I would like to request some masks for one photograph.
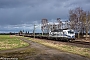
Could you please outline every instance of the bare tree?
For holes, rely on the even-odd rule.
[[[87,40],[87,36],[89,32],[90,20],[90,12],[87,12],[87,16],[85,17],[87,17],[85,25],[86,27],[86,38]]]
[[[45,30],[49,30],[47,29],[48,21],[47,19],[42,19],[41,23],[42,23],[41,29],[42,31],[42,36],[43,34],[45,31]]]
[[[23,31],[21,29],[19,32],[19,35],[23,34]]]
[[[82,27],[81,29],[82,24],[81,20],[83,20],[81,18],[84,11],[79,7],[74,10],[70,10],[69,15],[70,13],[70,19],[71,25],[71,29],[74,29],[77,33],[78,31],[78,39],[79,37],[79,32],[80,34]]]
[[[55,24],[53,24],[53,30],[56,30],[57,29],[57,25]]]
[[[57,22],[60,23],[58,25],[58,29],[61,29],[62,23],[61,19],[59,18],[57,18]]]
[[[88,13],[80,8],[79,6],[78,8],[77,8],[74,10],[70,10],[69,13],[70,19],[69,19],[71,24],[69,25],[71,25],[71,29],[75,29],[78,33],[78,39],[79,37],[79,33],[81,32],[82,33],[86,32],[86,38],[87,36],[89,31],[90,21],[90,13],[88,11]]]

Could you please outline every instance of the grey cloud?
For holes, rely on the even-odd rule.
[[[24,30],[24,32],[29,31],[31,34],[33,32],[34,26],[33,24],[20,24],[18,25],[6,25],[0,26],[0,34],[2,32],[6,32],[4,31],[9,32],[19,32],[20,30]],[[40,25],[41,24],[36,24],[37,26],[35,32],[41,32]]]
[[[40,4],[42,4],[47,1],[39,0],[0,0],[0,8],[14,8],[18,7],[29,6],[34,7]]]
[[[27,4],[29,0],[0,0],[0,8],[11,8],[20,7],[26,5],[27,5]]]
[[[90,7],[90,0],[0,0],[0,26],[2,26],[2,28],[5,24],[5,27],[9,27],[8,26],[12,25],[11,28],[13,29],[7,28],[7,29],[3,28],[3,31],[4,30],[11,29],[9,30],[13,30],[16,28],[12,28],[14,24],[15,25],[23,27],[21,29],[20,27],[15,29],[18,30],[25,28],[22,26],[21,25],[25,24],[29,25],[27,24],[32,24],[29,26],[33,26],[33,24],[39,24],[41,23],[41,19],[43,18],[47,18],[50,22],[53,18],[55,20],[59,17],[63,20],[68,20],[69,16],[69,10],[72,9],[76,8],[77,7],[81,7],[85,10],[89,11],[90,10],[89,5]]]

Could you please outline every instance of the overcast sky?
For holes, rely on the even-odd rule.
[[[71,9],[75,9],[76,7],[80,7],[85,10],[88,11],[90,11],[90,0],[0,0],[0,32],[17,32],[21,30],[26,30],[32,32],[33,28],[34,23],[35,24],[39,25],[41,22],[42,17],[43,18],[47,18],[49,21],[56,20],[57,18],[61,18],[63,20],[68,20],[69,18],[69,10]],[[40,26],[38,26],[36,29],[37,32],[40,32]]]

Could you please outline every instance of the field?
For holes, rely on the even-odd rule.
[[[22,40],[23,38],[23,37],[11,35],[0,35],[0,45],[1,43],[0,48],[0,60],[14,60],[12,59],[17,60],[26,60],[25,57],[30,56],[36,55],[37,51],[40,51],[35,48],[31,47],[31,44]]]
[[[90,53],[89,55],[90,51],[90,48],[79,47],[77,46],[65,44],[64,42],[54,41],[41,39],[37,39],[25,37],[16,36],[8,35],[0,35],[0,42],[2,45],[0,47],[0,51],[1,49],[0,54],[0,59],[7,59],[5,58],[9,59],[13,58],[15,60],[15,59],[20,60],[90,60]]]
[[[28,46],[29,44],[20,40],[16,37],[12,35],[0,35],[0,50],[12,49],[17,48]]]

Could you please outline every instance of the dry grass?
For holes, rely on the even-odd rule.
[[[27,60],[29,57],[34,58],[34,56],[40,51],[34,48],[28,48],[30,49],[26,49],[24,50],[18,51],[7,53],[2,53],[1,52],[0,57],[4,57],[7,58],[5,57],[12,58],[17,58],[19,60]]]
[[[0,35],[0,50],[3,50],[16,48],[28,46],[29,44],[24,42],[20,40],[15,36],[7,35]]]
[[[30,38],[29,40],[42,44],[46,46],[58,49],[63,51],[72,53],[77,54],[88,57],[90,58],[90,48],[84,48],[71,45],[60,44],[56,44],[49,42],[48,42],[44,40],[36,39]]]

